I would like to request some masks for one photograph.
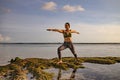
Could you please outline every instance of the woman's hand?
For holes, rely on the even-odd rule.
[[[52,31],[52,29],[47,29],[47,31]]]
[[[79,34],[81,33],[77,32],[75,33]]]

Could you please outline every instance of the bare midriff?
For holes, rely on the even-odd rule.
[[[64,37],[64,42],[72,42],[71,37],[66,37],[65,39]]]

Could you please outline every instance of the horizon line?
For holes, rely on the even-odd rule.
[[[9,42],[5,43],[0,43],[1,44],[62,44],[62,42],[13,42],[7,43]],[[120,44],[120,42],[73,42],[73,44]]]

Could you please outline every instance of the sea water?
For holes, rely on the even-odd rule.
[[[74,80],[120,80],[119,73],[120,75],[120,63],[113,64],[109,65],[96,64],[92,63],[84,63],[82,64],[86,67],[83,69],[79,69],[73,70],[75,69],[70,69],[66,71],[58,69],[52,68],[45,70],[46,71],[50,73],[54,73],[54,75],[53,80],[62,80],[60,79],[68,80],[72,78]],[[0,44],[0,66],[8,64],[8,61],[13,58],[18,57],[25,59],[23,58],[51,58],[58,57],[57,53],[57,49],[61,44]],[[75,50],[78,57],[109,57],[107,56],[114,57],[120,57],[120,44],[74,44]],[[62,57],[73,57],[73,56],[69,49],[66,49],[62,51]],[[28,78],[31,80],[33,79]],[[30,76],[31,75],[27,76],[30,77]]]
[[[24,58],[22,59],[27,58],[51,58],[58,57],[57,52],[57,48],[63,44],[0,44],[0,65],[4,65],[5,64],[11,59],[17,57]],[[116,57],[120,57],[120,44],[74,44],[75,49],[76,53],[78,56],[79,57],[109,57],[107,56]],[[66,49],[61,52],[62,53],[62,57],[73,57],[73,55],[69,49]]]

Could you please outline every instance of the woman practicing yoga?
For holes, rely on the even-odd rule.
[[[75,50],[71,39],[72,35],[71,33],[75,33],[79,34],[80,33],[74,30],[71,30],[70,27],[70,23],[66,22],[68,23],[65,23],[65,30],[55,29],[47,29],[47,31],[53,31],[58,32],[63,34],[64,39],[64,43],[59,47],[57,51],[58,53],[59,62],[57,63],[62,63],[61,52],[63,50],[67,48],[69,48],[73,54],[76,60],[77,60],[77,53],[76,55]]]

